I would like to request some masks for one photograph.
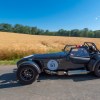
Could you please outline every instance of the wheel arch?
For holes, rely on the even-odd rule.
[[[33,60],[39,67],[41,70],[42,72],[43,68],[43,62],[39,60]]]
[[[94,71],[95,67],[100,63],[100,59],[99,59],[94,63],[92,71]]]
[[[40,65],[39,65],[34,61],[24,61],[26,62],[22,62],[22,63],[18,65],[18,68],[22,66],[30,66],[34,67],[37,71],[39,73],[41,73],[41,70]]]

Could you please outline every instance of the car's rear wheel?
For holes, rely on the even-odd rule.
[[[21,84],[26,85],[31,84],[37,79],[38,75],[38,73],[36,69],[31,66],[22,66],[18,68],[17,73],[17,78]]]
[[[100,77],[100,63],[96,65],[94,70],[94,74],[98,77]]]

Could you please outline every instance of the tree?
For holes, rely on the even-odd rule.
[[[19,33],[29,34],[36,35],[43,35],[58,36],[67,36],[71,37],[69,36],[80,37],[89,37],[94,38],[92,37],[99,38],[100,38],[100,30],[93,31],[88,29],[89,28],[85,28],[81,30],[75,29],[71,30],[67,30],[61,29],[57,31],[53,32],[52,32],[48,30],[43,30],[36,27],[25,26],[20,24],[10,25],[12,24],[5,23],[1,23],[0,26],[0,31],[12,32]]]
[[[31,34],[35,35],[35,33],[36,35],[38,31],[37,27],[31,27]]]
[[[0,25],[0,31],[12,32],[12,30],[13,28],[11,24],[3,23],[1,24]]]
[[[80,33],[78,29],[73,29],[75,30],[71,30],[71,36],[73,36],[77,37],[81,34]]]
[[[62,36],[68,36],[69,35],[67,31],[63,29],[60,29],[57,33],[57,35]]]
[[[100,38],[100,30],[96,30],[95,32],[94,30],[94,37],[96,38]]]
[[[94,32],[92,30],[88,32],[88,37],[89,37],[93,38],[94,36]]]
[[[23,26],[23,33],[27,34],[31,34],[31,28],[28,26]]]
[[[23,25],[17,24],[14,26],[14,32],[19,33],[23,33]]]
[[[83,37],[88,37],[88,30],[89,32],[88,28],[84,28],[83,31]]]

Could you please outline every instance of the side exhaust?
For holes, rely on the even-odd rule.
[[[52,75],[68,75],[68,72],[66,71],[55,71],[45,70],[45,73]]]

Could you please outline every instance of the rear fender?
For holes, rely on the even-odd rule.
[[[94,63],[92,71],[94,71],[94,70],[98,63],[100,63],[100,58]]]
[[[34,67],[37,71],[39,73],[41,73],[41,69],[40,69],[39,65],[34,62],[30,61],[26,61],[24,62],[19,65],[18,64],[18,68],[22,66],[30,66]]]

